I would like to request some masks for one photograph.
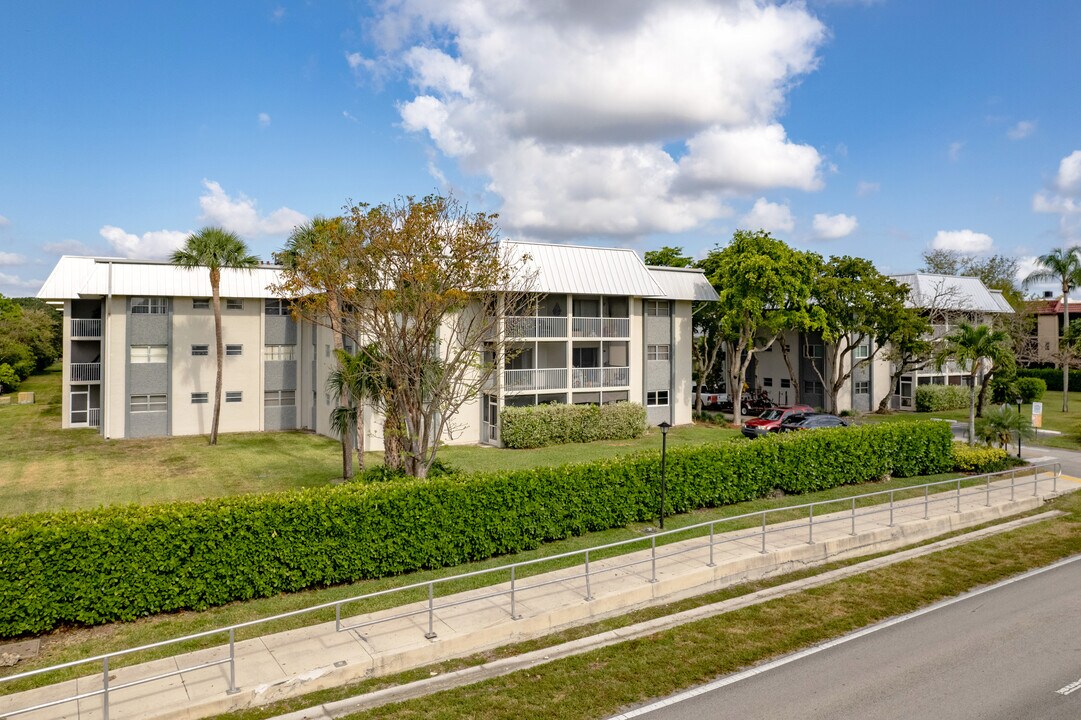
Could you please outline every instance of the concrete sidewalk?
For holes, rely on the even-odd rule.
[[[706,536],[657,547],[655,555],[645,550],[590,562],[588,582],[582,565],[517,580],[512,613],[509,581],[452,596],[435,597],[430,636],[427,601],[357,617],[342,617],[343,626],[383,622],[337,633],[333,621],[235,643],[235,681],[238,691],[230,695],[229,647],[221,646],[109,671],[108,718],[199,718],[295,696],[373,676],[384,675],[544,635],[559,628],[582,624],[642,607],[669,602],[741,582],[831,560],[887,551],[1037,507],[1052,494],[1051,476],[1045,474],[1036,495],[1030,482],[1011,491],[1009,478],[991,485],[990,504],[985,491],[966,488],[959,503],[953,490],[931,496],[926,520],[923,497],[895,502],[892,527],[887,506],[859,508],[854,521],[850,509],[815,517],[812,530],[805,519],[769,526],[764,554],[760,531],[748,529],[716,535],[712,559]],[[100,662],[86,677],[0,698],[0,716],[46,720],[103,718],[105,708],[101,694],[20,715],[16,710],[103,689],[104,675]],[[225,661],[219,664],[124,688],[118,686],[210,662]],[[1058,494],[1081,488],[1081,481],[1063,476],[1058,480]]]

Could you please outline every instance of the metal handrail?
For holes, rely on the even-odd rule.
[[[237,694],[236,677],[235,635],[237,630],[331,608],[335,608],[335,631],[341,632],[421,614],[428,614],[427,638],[435,638],[434,615],[436,610],[510,595],[510,618],[518,620],[516,597],[522,591],[577,579],[585,579],[585,601],[592,601],[591,580],[599,574],[646,563],[652,564],[650,582],[657,582],[656,562],[709,546],[709,567],[713,567],[715,546],[761,536],[761,553],[767,553],[767,534],[790,529],[802,521],[787,521],[771,528],[766,524],[768,514],[808,509],[808,543],[814,544],[814,526],[849,520],[855,535],[856,518],[889,512],[889,527],[893,527],[895,509],[923,505],[927,519],[931,502],[954,500],[959,513],[961,497],[984,493],[989,507],[992,479],[1010,476],[1011,502],[1015,497],[1017,487],[1031,484],[1036,497],[1042,471],[1052,471],[1052,492],[1056,492],[1062,464],[1055,462],[1023,468],[1023,476],[1031,474],[1033,479],[1017,483],[1018,469],[932,482],[898,489],[876,491],[842,498],[767,509],[698,523],[649,535],[518,562],[405,585],[323,603],[266,617],[28,671],[0,678],[0,684],[86,664],[102,662],[103,689],[82,693],[30,707],[4,712],[6,718],[102,694],[104,720],[109,718],[109,692],[223,664],[229,664],[229,694]],[[110,687],[108,683],[110,659],[220,634],[228,634],[228,657]],[[427,588],[426,607],[352,625],[342,625],[341,611],[344,605],[396,593]],[[507,570],[510,574],[510,588],[439,605],[435,605],[435,586]],[[522,586],[517,581],[518,569],[583,555],[582,572]],[[590,554],[649,541],[650,556],[614,566],[591,570]],[[708,545],[688,546],[667,554],[657,555],[658,540],[709,528]],[[752,533],[716,540],[716,525],[760,517],[760,524]],[[815,517],[814,507],[850,503],[851,513],[843,517]],[[888,496],[888,504],[874,506],[869,512],[857,513],[857,500]],[[896,494],[921,490],[924,495],[908,505],[896,503]],[[932,496],[930,488],[954,486],[956,491],[945,498],[943,493]],[[984,479],[984,487],[964,494],[961,485],[970,484]]]

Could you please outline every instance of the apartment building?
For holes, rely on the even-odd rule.
[[[604,404],[628,399],[646,405],[649,422],[691,422],[691,302],[717,298],[700,271],[646,267],[633,250],[514,242],[534,266],[536,299],[529,314],[506,319],[501,330],[515,351],[500,365],[481,395],[462,407],[445,442],[499,444],[499,419],[503,407],[552,402]],[[37,296],[64,308],[62,427],[93,427],[109,438],[204,434],[209,432],[216,371],[214,324],[208,272],[176,268],[165,262],[64,256],[52,272]],[[332,436],[328,415],[336,401],[325,390],[326,379],[333,366],[332,339],[327,328],[292,319],[289,304],[267,289],[280,279],[277,266],[264,265],[249,271],[222,270],[221,284],[224,356],[221,432],[305,429]],[[374,409],[364,408],[364,449],[381,449],[381,421]]]

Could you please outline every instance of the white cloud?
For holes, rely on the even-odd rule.
[[[973,254],[987,252],[992,248],[993,240],[989,235],[966,229],[953,231],[947,231],[941,230],[937,232],[931,244],[932,249],[941,250],[951,250],[969,254]]]
[[[342,115],[346,120],[356,123],[359,123],[359,120],[353,115],[347,111],[342,110]]]
[[[398,0],[385,3],[371,33],[386,54],[377,64],[356,53],[345,56],[351,68],[377,73],[384,67],[404,69],[417,92],[398,105],[404,129],[426,135],[442,154],[455,159],[465,173],[488,178],[487,190],[503,198],[502,220],[510,230],[556,237],[578,234],[633,235],[692,228],[728,212],[723,197],[783,187],[811,190],[821,187],[821,157],[813,147],[792,142],[778,121],[789,88],[817,66],[817,51],[827,37],[827,28],[802,5],[720,0],[551,0],[540,3],[514,0]],[[677,162],[663,147],[681,140],[689,151]]]
[[[0,215],[0,227],[4,227],[10,225],[10,220],[6,217],[2,215]]]
[[[29,280],[13,275],[4,273],[0,273],[0,289],[8,291],[3,294],[11,294],[11,290],[36,290],[41,287],[44,281],[35,279]]]
[[[1020,140],[1028,137],[1036,130],[1036,122],[1022,120],[1007,130],[1007,137],[1012,140]]]
[[[18,254],[14,253],[0,251],[0,266],[15,265],[20,265],[26,262],[26,258]]]
[[[271,117],[268,113],[264,112],[260,112],[257,117],[257,121],[260,127],[266,127],[270,126],[271,122]]]
[[[202,210],[201,220],[224,228],[245,237],[257,237],[269,235],[283,235],[291,231],[295,227],[307,221],[307,217],[300,213],[287,207],[280,208],[267,215],[260,215],[256,206],[256,201],[241,194],[236,198],[230,197],[217,182],[204,179],[203,184],[207,191],[199,199],[199,204]]]
[[[1081,150],[1077,150],[1061,160],[1055,182],[1055,186],[1060,193],[1077,195],[1081,193]]]
[[[286,9],[281,6],[276,6],[271,13],[271,21],[276,23],[280,23],[284,18],[286,14]]]
[[[190,232],[164,230],[147,232],[140,236],[127,232],[121,228],[110,225],[105,225],[100,229],[99,233],[117,253],[126,258],[153,259],[165,259],[175,250],[183,245]]]
[[[1026,278],[1034,272],[1042,268],[1037,256],[1022,256],[1017,258],[1018,262],[1017,269],[1016,278],[1019,285],[1023,284]]]
[[[860,181],[856,187],[856,194],[860,197],[864,197],[878,193],[880,189],[880,182]]]
[[[1077,150],[1060,160],[1058,171],[1050,185],[1050,189],[1039,191],[1033,196],[1032,207],[1034,212],[1059,215],[1059,224],[1058,235],[1067,244],[1081,244],[1081,150]]]
[[[758,198],[749,213],[743,216],[740,221],[743,227],[752,230],[764,230],[772,232],[790,232],[795,226],[795,220],[788,205],[777,203],[772,203],[763,198]]]
[[[955,162],[960,158],[960,154],[965,142],[955,141],[950,144],[948,148],[948,157],[951,162]]]
[[[65,240],[59,242],[47,243],[42,246],[42,250],[47,253],[55,255],[66,255],[89,256],[95,254],[94,250],[78,240]]]
[[[827,240],[840,239],[853,233],[858,227],[857,217],[844,214],[829,215],[820,213],[813,216],[813,229],[817,238]]]

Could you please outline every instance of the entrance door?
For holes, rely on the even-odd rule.
[[[87,386],[73,386],[71,392],[71,414],[70,421],[72,425],[87,425],[89,422],[89,390]]]
[[[499,440],[499,419],[498,396],[494,395],[484,395],[482,398],[482,417],[481,442],[488,444],[498,444]]]

